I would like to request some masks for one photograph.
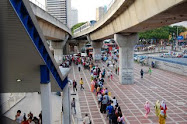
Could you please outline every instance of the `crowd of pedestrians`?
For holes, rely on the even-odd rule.
[[[35,115],[34,117],[32,112],[30,112],[26,117],[26,113],[24,113],[23,117],[21,114],[21,110],[18,110],[15,116],[15,121],[20,124],[42,124],[42,113],[39,114],[38,119]]]
[[[113,80],[113,72],[105,67],[103,66],[101,69],[98,65],[94,65],[93,62],[92,58],[88,57],[80,57],[71,60],[77,65],[78,65],[78,70],[80,73],[82,65],[85,68],[83,69],[88,69],[90,70],[91,80],[90,84],[91,86],[91,92],[95,94],[97,97],[98,103],[99,109],[100,107],[100,112],[107,115],[110,124],[125,124],[125,118],[118,103],[116,98],[114,96],[112,99],[111,94],[111,93],[112,92],[108,91],[108,88],[104,86],[106,80],[107,81]],[[160,104],[158,100],[155,105],[155,109],[157,117],[159,117],[159,123],[161,124],[165,124],[166,114],[167,107],[164,101]],[[117,75],[118,73],[119,75],[119,66],[117,66],[117,59],[112,58],[111,62],[109,61],[110,60],[106,61],[108,67],[109,67],[111,63],[113,67]],[[145,118],[147,118],[149,113],[150,113],[151,109],[150,110],[150,105],[148,101],[147,100],[144,106],[146,112],[145,114]],[[86,124],[90,124],[91,120],[87,113],[84,119],[83,118],[83,123]],[[84,88],[84,83],[82,79],[82,77],[79,82],[80,84],[80,90],[83,90]],[[77,91],[77,83],[74,79],[73,84],[73,90],[74,92]],[[71,105],[72,103],[72,108],[74,109],[74,113],[76,114],[75,103],[75,99],[73,99]],[[143,78],[144,73],[145,73],[142,68],[140,71],[141,78]],[[150,76],[152,74],[152,70],[150,67],[147,72]]]
[[[111,92],[108,91],[108,88],[104,87],[104,83],[105,75],[107,75],[107,81],[108,81],[113,79],[113,75],[112,71],[108,70],[105,70],[105,69],[104,65],[101,69],[98,65],[94,65],[92,61],[92,58],[82,57],[80,57],[73,61],[77,66],[78,64],[78,71],[81,71],[81,66],[83,66],[85,70],[85,64],[82,63],[88,63],[91,77],[91,84],[90,82],[91,88],[91,92],[95,94],[98,100],[98,104],[101,113],[106,114],[106,112],[110,123],[113,124],[124,124],[125,122],[125,120],[120,107],[115,97],[111,98]],[[91,122],[89,117],[88,114],[86,114],[84,120],[83,118],[83,123],[88,124]],[[74,114],[76,114],[75,100],[74,97],[71,103],[71,106],[74,111]],[[83,90],[84,88],[84,83],[82,79],[82,77],[79,82],[80,86],[80,90]],[[74,92],[77,91],[77,83],[74,79],[73,84],[73,90]]]
[[[90,69],[91,71],[91,92],[95,93],[95,96],[96,94],[98,100],[98,104],[100,108],[100,112],[104,114],[107,113],[107,116],[109,120],[109,123],[114,124],[124,124],[125,122],[124,115],[123,117],[121,109],[115,97],[111,98],[111,92],[109,92],[107,87],[104,87],[104,83],[105,73],[106,71],[104,65],[101,70],[98,66],[97,64],[96,66],[94,66]],[[108,80],[106,81],[112,80],[113,78],[112,71],[108,70],[107,72],[107,76]]]

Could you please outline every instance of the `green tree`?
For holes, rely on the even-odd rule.
[[[140,32],[139,35],[140,39],[150,40],[151,39],[156,39],[156,41],[159,41],[161,39],[168,39],[170,34],[171,34],[175,33],[173,34],[177,35],[177,27],[178,29],[178,34],[180,34],[182,32],[186,31],[186,28],[182,26],[172,26],[174,27],[170,26],[166,26],[162,27],[155,29],[143,32]]]
[[[80,23],[79,23],[75,25],[71,28],[72,33],[74,33],[74,30],[85,24],[87,22],[82,22]]]

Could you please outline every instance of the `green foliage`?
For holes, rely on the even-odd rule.
[[[178,34],[187,30],[186,28],[182,26],[172,26],[174,27],[170,26],[165,26],[163,27],[151,30],[144,32],[140,32],[139,35],[140,39],[158,39],[156,40],[163,39],[168,39],[170,34],[173,34],[173,32],[176,36],[177,32],[177,27],[178,27]]]
[[[72,33],[74,33],[74,30],[81,26],[85,24],[87,22],[83,22],[79,23],[75,25],[71,28]]]

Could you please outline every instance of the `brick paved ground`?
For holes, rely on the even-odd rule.
[[[152,75],[146,74],[142,80],[140,77],[140,69],[142,68],[146,71],[148,71],[148,67],[143,67],[135,63],[134,75],[135,79],[135,84],[131,85],[123,85],[119,84],[118,75],[114,74],[113,73],[114,77],[112,81],[108,81],[105,78],[105,82],[104,86],[108,88],[109,91],[111,91],[112,95],[116,97],[124,115],[127,123],[132,124],[140,124],[140,123],[144,124],[150,123],[148,124],[158,123],[158,119],[155,115],[154,105],[157,99],[161,101],[165,100],[168,108],[167,112],[167,116],[166,124],[187,124],[187,77],[179,75],[174,73],[163,71],[164,70],[153,69]],[[78,91],[79,98],[82,117],[84,117],[85,113],[88,113],[92,120],[93,124],[107,124],[108,120],[106,119],[106,115],[100,113],[95,94],[90,92],[90,71],[82,69],[81,72],[78,72],[77,66],[73,66],[69,78],[77,80],[79,90]],[[144,108],[144,104],[146,101],[150,101],[151,111],[147,120],[144,116],[145,112]],[[83,78],[84,84],[85,89],[81,91],[80,89],[79,82],[81,77]],[[114,71],[112,67],[107,68],[105,63],[98,63],[99,67],[105,66],[107,70],[109,69]]]

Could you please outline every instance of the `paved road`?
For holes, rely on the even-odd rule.
[[[114,79],[111,81],[104,80],[108,82],[103,85],[111,91],[112,96],[116,96],[123,113],[125,115],[126,123],[133,124],[141,124],[150,123],[148,124],[158,123],[158,119],[155,115],[154,105],[157,100],[165,100],[168,108],[167,112],[167,116],[166,124],[187,124],[187,77],[179,75],[174,73],[168,72],[162,70],[154,69],[152,75],[146,74],[142,80],[140,77],[140,69],[142,68],[146,71],[148,71],[148,67],[143,67],[135,63],[135,84],[131,85],[123,85],[119,84],[118,75],[114,74]],[[73,66],[70,74],[68,78],[75,79],[78,83],[78,92],[82,117],[84,117],[85,113],[89,113],[89,114],[92,119],[93,124],[107,124],[108,122],[105,114],[101,114],[98,107],[97,100],[95,94],[90,92],[90,71],[82,69],[79,73],[77,66]],[[144,108],[144,104],[146,101],[150,101],[151,111],[147,120],[144,116],[145,112]],[[79,81],[82,76],[84,83],[85,89],[81,91],[80,89]],[[98,63],[99,67],[105,66],[107,70],[110,69],[114,72],[113,67],[107,68],[105,63]]]

